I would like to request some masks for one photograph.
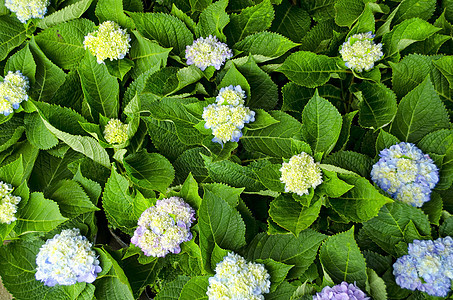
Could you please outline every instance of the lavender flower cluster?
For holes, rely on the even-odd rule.
[[[423,154],[421,150],[411,143],[402,142],[387,149],[382,150],[379,155],[381,158],[373,167],[371,173],[371,178],[378,186],[391,195],[391,197],[416,207],[420,207],[426,202],[430,200],[431,191],[439,180],[438,169],[429,155]]]
[[[78,282],[83,282],[92,283],[96,278],[98,273],[102,270],[99,265],[99,261],[96,257],[95,253],[91,248],[92,245],[85,236],[81,236],[78,228],[63,230],[60,234],[56,234],[52,239],[48,239],[45,244],[41,247],[36,259],[37,271],[34,278],[43,282],[45,286],[66,285],[72,285]]]
[[[210,66],[214,66],[218,71],[225,61],[233,56],[232,52],[225,43],[222,43],[218,41],[217,37],[210,35],[205,38],[201,37],[193,42],[193,44],[189,46],[186,46],[185,55],[187,60],[187,64],[190,65],[194,64],[195,66],[199,68],[203,71]]]
[[[269,293],[270,285],[270,276],[263,264],[248,262],[242,257],[231,252],[226,256],[224,257],[223,261],[217,264],[215,269],[216,275],[209,278],[209,286],[206,294],[208,295],[208,300],[229,299],[237,299],[260,300],[264,299],[263,293]]]
[[[408,254],[397,259],[393,266],[393,272],[397,284],[403,288],[425,292],[433,296],[445,297],[449,292],[452,284],[453,276],[453,240],[450,236],[443,238],[439,238],[435,241],[429,240],[415,240],[408,245]]]
[[[146,256],[162,257],[166,256],[169,252],[177,254],[181,251],[180,243],[192,240],[192,234],[190,230],[191,225],[195,218],[195,210],[181,198],[177,197],[172,197],[156,201],[156,205],[149,208],[144,211],[138,221],[138,225],[130,242],[141,248]]]
[[[324,287],[322,291],[313,296],[313,300],[349,300],[347,299],[356,300],[367,300],[371,297],[367,297],[365,293],[358,288],[355,283],[353,284],[348,284],[347,282],[343,282],[330,288],[329,286]]]
[[[214,136],[212,141],[222,144],[229,141],[238,142],[242,134],[241,130],[246,123],[253,122],[255,119],[255,112],[244,106],[245,91],[242,90],[241,86],[231,86],[221,88],[217,97],[216,98],[216,104],[211,104],[204,108],[204,111],[202,116],[205,122],[205,129],[211,129]]]

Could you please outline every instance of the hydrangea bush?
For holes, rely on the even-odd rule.
[[[44,1],[0,0],[0,278],[13,299],[161,300],[166,299],[282,299],[374,299],[448,299],[453,297],[453,123],[453,0],[156,0],[92,0]]]

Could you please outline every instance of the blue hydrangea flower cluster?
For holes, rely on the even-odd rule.
[[[224,257],[223,261],[217,264],[215,270],[215,276],[209,278],[209,286],[206,294],[210,300],[227,299],[235,299],[260,300],[264,299],[263,293],[269,293],[270,285],[270,276],[263,264],[248,262],[242,257],[231,252],[226,256]]]
[[[244,106],[245,93],[239,85],[237,86],[231,85],[227,87],[221,88],[217,97],[216,98],[216,104],[211,104],[204,108],[204,111],[202,116],[205,122],[205,129],[211,129],[214,137],[211,141],[219,143],[222,145],[229,141],[238,142],[242,134],[241,128],[242,129],[246,123],[253,122],[255,119],[255,112]]]
[[[374,35],[370,32],[365,33],[355,34],[349,37],[347,41],[341,46],[340,53],[345,64],[349,68],[358,72],[362,72],[364,70],[368,71],[374,67],[374,63],[380,59],[383,55],[382,48],[382,44],[380,43],[376,45],[373,41]]]
[[[96,278],[98,273],[102,271],[95,253],[91,248],[92,245],[85,236],[81,236],[78,228],[63,230],[60,234],[56,234],[52,239],[47,240],[45,244],[41,247],[36,259],[37,271],[34,278],[43,282],[45,286],[66,285],[72,285],[78,282],[83,282],[92,283]]]
[[[357,287],[355,283],[353,284],[348,284],[347,282],[343,282],[330,288],[329,286],[324,287],[322,291],[313,296],[313,300],[349,300],[347,299],[356,300],[364,300],[371,299],[366,294]]]
[[[138,221],[138,225],[130,242],[142,249],[145,255],[157,257],[165,257],[169,252],[177,254],[181,251],[180,243],[192,240],[192,234],[190,230],[191,225],[195,218],[195,210],[181,198],[177,197],[172,197],[156,201],[156,205],[149,208],[144,211]]]
[[[27,77],[23,76],[20,71],[13,72],[9,71],[4,80],[0,85],[0,113],[6,116],[13,113],[13,109],[18,109],[21,103],[28,100],[27,91],[29,87],[29,83]]]
[[[15,13],[20,22],[25,23],[32,18],[43,18],[47,12],[47,7],[51,2],[47,0],[5,0],[5,5],[10,11]]]
[[[438,169],[431,158],[427,155],[423,154],[421,150],[411,143],[402,142],[387,149],[382,150],[379,155],[381,158],[373,167],[371,173],[371,178],[378,186],[391,195],[391,197],[416,207],[420,207],[426,202],[430,200],[431,191],[439,180]]]
[[[408,254],[397,259],[393,266],[393,272],[397,284],[403,288],[425,292],[433,296],[445,297],[449,293],[453,279],[453,240],[450,236],[443,238],[439,238],[435,241],[429,240],[415,240],[408,245]]]
[[[124,58],[129,51],[131,38],[125,29],[123,29],[116,23],[112,21],[106,21],[99,25],[98,30],[90,33],[84,38],[84,48],[89,50],[96,57],[99,64],[104,63],[104,59],[116,60]]]
[[[194,65],[199,68],[203,71],[210,66],[214,66],[218,71],[225,61],[233,56],[233,54],[226,44],[218,41],[217,37],[210,35],[205,38],[201,37],[193,42],[193,44],[189,46],[186,46],[185,55],[188,65]]]
[[[12,195],[11,193],[13,189],[11,185],[0,181],[0,223],[10,224],[18,219],[15,215],[17,211],[17,205],[21,202],[21,197]]]

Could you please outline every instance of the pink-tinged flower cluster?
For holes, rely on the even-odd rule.
[[[149,208],[144,211],[138,221],[138,226],[130,242],[142,249],[146,256],[163,257],[170,252],[176,254],[181,252],[180,243],[192,240],[192,234],[190,230],[192,223],[195,219],[195,210],[181,198],[177,197],[172,197],[156,201],[156,205]]]

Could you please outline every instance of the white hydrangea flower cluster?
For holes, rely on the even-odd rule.
[[[226,256],[224,257],[223,261],[217,264],[215,271],[216,272],[215,276],[209,278],[209,286],[206,294],[210,300],[227,299],[237,299],[260,300],[264,299],[263,293],[269,293],[271,283],[270,280],[270,276],[263,264],[248,262],[242,257],[231,252]]]
[[[323,182],[321,170],[318,163],[315,163],[313,157],[304,152],[300,154],[292,156],[288,163],[284,162],[280,170],[282,174],[280,180],[281,182],[285,184],[285,191],[295,193],[301,196],[305,194],[309,195],[309,188],[315,188]]]
[[[387,149],[382,150],[379,154],[380,158],[378,162],[374,164],[371,173],[371,178],[378,186],[391,195],[391,197],[416,207],[421,207],[425,202],[429,201],[431,192],[439,180],[439,174],[438,169],[434,162],[427,154],[423,154],[423,152],[412,143],[401,142],[400,144],[394,145]]]
[[[143,212],[138,221],[138,226],[130,242],[141,248],[146,256],[162,257],[166,256],[169,252],[177,254],[181,251],[180,243],[192,240],[192,234],[190,230],[191,225],[195,218],[195,210],[181,198],[177,197],[172,197],[156,201],[156,205],[149,208]]]
[[[341,46],[340,53],[342,56],[343,61],[345,61],[347,67],[358,72],[362,72],[364,70],[368,71],[374,67],[374,63],[379,60],[383,56],[382,47],[382,43],[376,44],[373,41],[374,36],[371,31],[366,33],[354,34]]]
[[[226,44],[218,41],[217,37],[210,35],[205,38],[201,37],[193,42],[192,46],[186,46],[186,50],[185,50],[187,62],[188,65],[194,64],[195,66],[199,68],[203,71],[209,66],[214,66],[218,71],[225,61],[233,56],[233,54]]]
[[[6,116],[13,113],[13,109],[18,109],[21,103],[28,100],[27,89],[28,91],[29,85],[28,78],[23,75],[20,71],[13,72],[9,71],[4,80],[0,85],[0,113]]]
[[[237,86],[230,85],[230,86],[220,89],[218,96],[216,98],[216,103],[206,106],[202,115],[205,122],[205,129],[211,129],[214,137],[211,141],[219,143],[222,145],[228,141],[237,142],[242,135],[241,129],[244,127],[245,123],[247,123],[255,121],[255,112],[244,106],[245,93],[239,85]]]
[[[17,17],[22,23],[26,23],[29,19],[34,18],[43,18],[47,11],[47,7],[51,2],[47,0],[5,0],[5,5],[10,11],[15,13]]]
[[[45,286],[66,285],[72,285],[78,282],[83,282],[92,283],[96,278],[98,273],[102,270],[99,265],[99,261],[96,257],[95,251],[91,250],[92,245],[85,236],[81,236],[78,228],[63,230],[60,234],[56,234],[52,239],[48,239],[45,244],[41,247],[36,259],[37,271],[34,278],[43,282]]]
[[[98,30],[88,34],[84,40],[84,48],[89,50],[96,57],[99,64],[104,62],[108,57],[111,61],[124,58],[129,51],[131,38],[127,31],[121,28],[119,25],[112,21],[106,21],[99,25]]]
[[[12,195],[11,193],[13,189],[11,185],[0,181],[0,223],[4,223],[9,224],[17,220],[15,215],[17,211],[17,205],[21,202],[21,197]]]
[[[127,132],[128,126],[128,124],[124,124],[118,119],[110,119],[106,126],[105,125],[104,133],[104,137],[106,141],[110,144],[121,144],[126,142],[128,138]]]

